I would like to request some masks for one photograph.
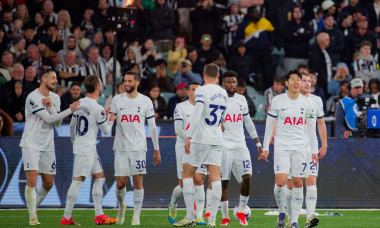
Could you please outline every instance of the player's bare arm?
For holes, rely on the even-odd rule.
[[[324,119],[325,118],[318,118],[317,123],[317,124],[319,135],[321,139],[322,145],[318,152],[318,158],[321,159],[326,155],[328,145],[327,144],[327,132],[326,125]]]

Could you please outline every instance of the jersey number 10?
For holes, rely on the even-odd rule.
[[[84,136],[87,133],[88,129],[88,121],[86,117],[84,116],[77,116],[76,134],[80,136]]]

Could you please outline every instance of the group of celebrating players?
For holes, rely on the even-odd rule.
[[[263,148],[260,142],[254,125],[250,117],[246,98],[236,93],[238,75],[231,70],[222,74],[222,84],[224,89],[219,86],[219,67],[215,64],[209,64],[204,67],[203,77],[205,84],[189,83],[189,99],[177,105],[174,114],[174,124],[177,141],[175,147],[179,185],[174,188],[168,211],[168,219],[175,227],[201,225],[216,226],[216,216],[220,205],[222,213],[222,226],[230,225],[228,210],[228,184],[232,172],[241,186],[236,216],[242,226],[248,226],[246,212],[251,186],[252,165],[250,154],[246,145],[243,123],[257,147],[259,160],[268,161],[269,145],[275,134],[274,146],[275,198],[280,211],[277,227],[298,227],[298,219],[303,202],[303,180],[306,179],[306,192],[307,220],[305,227],[315,227],[320,222],[313,215],[315,210],[317,197],[316,179],[318,172],[318,159],[323,158],[327,151],[326,126],[323,119],[323,108],[321,99],[309,93],[310,89],[310,80],[306,73],[301,73],[297,70],[288,72],[285,77],[287,92],[274,98],[267,117]],[[92,195],[95,209],[95,223],[99,225],[108,224],[123,224],[126,206],[125,201],[127,178],[132,175],[134,190],[133,202],[134,210],[131,225],[140,225],[140,216],[144,195],[143,176],[146,172],[146,156],[147,146],[144,125],[147,120],[154,148],[153,162],[156,167],[161,161],[153,104],[149,98],[137,92],[141,78],[137,73],[130,71],[125,74],[124,81],[126,92],[115,96],[112,100],[111,108],[106,110],[96,102],[102,91],[102,83],[97,75],[88,75],[84,82],[87,93],[85,98],[71,104],[70,108],[61,112],[59,96],[52,92],[58,78],[52,69],[44,69],[39,74],[41,86],[28,95],[26,102],[26,122],[20,145],[27,178],[25,196],[29,213],[29,225],[39,225],[36,210],[53,186],[56,169],[54,146],[54,126],[60,127],[62,119],[72,114],[70,127],[74,158],[73,180],[67,193],[65,210],[61,221],[61,225],[80,225],[72,219],[72,211],[85,178],[93,177]],[[116,194],[119,206],[117,219],[105,216],[102,209],[104,177],[102,166],[96,148],[96,140],[99,127],[106,135],[111,129],[116,121],[116,132],[113,148],[115,155]],[[177,222],[177,203],[183,195],[186,206],[186,216]],[[318,143],[316,135],[316,122],[323,146],[318,151]],[[208,187],[206,195],[203,181],[208,174]],[[36,188],[38,174],[42,176],[42,185]],[[206,212],[203,216],[206,197]],[[285,223],[286,213],[288,217]]]

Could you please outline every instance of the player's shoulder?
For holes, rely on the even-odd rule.
[[[283,101],[287,99],[287,93],[283,93],[281,94],[280,94],[276,96],[272,99],[272,104],[274,103]]]
[[[242,94],[235,93],[234,97],[236,97],[236,99],[240,101],[247,102],[247,101],[245,97],[246,96],[240,95]]]
[[[29,98],[33,98],[40,97],[41,96],[39,92],[38,93],[38,89],[36,89],[34,90],[28,94],[27,99]]]
[[[181,102],[176,105],[176,109],[180,109],[183,108],[187,105],[188,101],[188,100]]]
[[[152,103],[151,99],[147,96],[143,94],[139,93],[138,92],[138,96],[137,98],[139,102],[143,102],[143,104],[150,104]]]
[[[319,96],[312,94],[308,94],[310,95],[310,99],[314,102],[320,103],[324,103],[323,102],[320,96]]]
[[[58,99],[59,101],[60,99],[59,95],[53,92],[49,91],[49,97],[56,100]]]

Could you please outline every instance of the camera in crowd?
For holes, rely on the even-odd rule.
[[[376,100],[369,94],[361,94],[359,95],[358,95],[356,100],[356,104],[358,108],[358,111],[360,111],[363,113],[361,115],[357,116],[356,121],[356,125],[358,129],[360,137],[371,138],[380,138],[380,110],[378,106],[376,104]]]

